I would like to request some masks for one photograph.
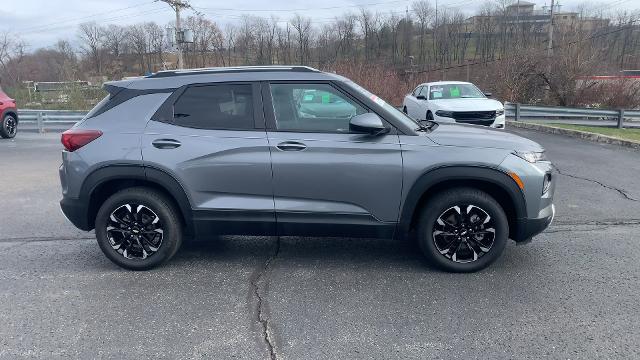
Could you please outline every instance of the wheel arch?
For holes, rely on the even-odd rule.
[[[151,188],[162,193],[171,199],[176,207],[183,222],[187,234],[193,234],[193,222],[190,201],[184,189],[174,177],[162,170],[137,165],[133,166],[123,165],[113,165],[100,168],[91,173],[84,181],[81,190],[81,196],[85,199],[87,206],[87,223],[90,228],[94,228],[96,215],[101,204],[111,195],[123,189],[136,186],[142,186]]]
[[[509,222],[509,235],[511,239],[518,234],[519,220],[526,217],[526,200],[523,193],[513,179],[503,172],[494,168],[479,166],[445,166],[428,171],[421,175],[411,186],[405,197],[401,210],[398,233],[400,238],[406,237],[415,226],[420,209],[422,209],[432,196],[445,190],[458,187],[469,187],[478,189],[486,192],[493,197],[504,209]]]
[[[17,108],[13,107],[10,107],[3,109],[0,115],[0,121],[4,120],[4,117],[7,115],[12,115],[15,119],[18,124],[19,122],[19,118]]]

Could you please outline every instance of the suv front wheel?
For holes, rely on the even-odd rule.
[[[148,188],[136,187],[122,190],[109,197],[102,205],[98,211],[95,223],[96,238],[101,249],[110,260],[121,267],[133,270],[148,270],[169,260],[178,250],[182,241],[182,226],[179,215],[171,201],[164,195]]]
[[[471,272],[480,270],[491,264],[500,256],[504,249],[507,241],[509,232],[508,221],[503,209],[494,198],[482,191],[470,188],[458,188],[445,191],[431,198],[423,209],[419,219],[418,228],[418,242],[424,254],[429,262],[444,270],[452,272]]]
[[[5,138],[13,138],[16,136],[18,123],[17,119],[11,114],[7,114],[0,122],[0,137]]]

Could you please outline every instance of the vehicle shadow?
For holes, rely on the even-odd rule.
[[[444,273],[426,262],[416,242],[385,239],[329,238],[299,237],[267,237],[223,236],[205,241],[187,242],[170,262],[172,266],[181,267],[193,262],[216,263],[263,263],[272,257],[272,267],[285,267],[326,269],[345,268],[383,268],[413,272]],[[510,241],[501,258],[488,268],[499,271],[517,271],[523,267],[536,266],[534,251],[530,246],[521,247]]]
[[[264,261],[273,257],[273,263],[279,266],[293,266],[334,267],[338,266],[359,267],[392,267],[407,268],[422,271],[436,271],[426,264],[417,245],[411,242],[382,239],[288,237],[254,237],[224,236],[204,241],[184,243],[182,248],[170,263],[176,266],[184,266],[183,264],[196,261],[227,262]]]

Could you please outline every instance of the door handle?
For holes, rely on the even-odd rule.
[[[157,139],[152,142],[153,146],[159,149],[173,149],[178,147],[181,146],[181,142],[173,139]]]
[[[276,147],[279,149],[283,151],[301,151],[306,149],[308,147],[304,144],[299,142],[291,141],[284,141],[286,142],[279,143]]]

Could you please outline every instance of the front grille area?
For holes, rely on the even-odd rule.
[[[495,111],[471,111],[467,112],[453,112],[453,118],[457,121],[455,122],[480,125],[489,126],[493,123],[496,116]]]

